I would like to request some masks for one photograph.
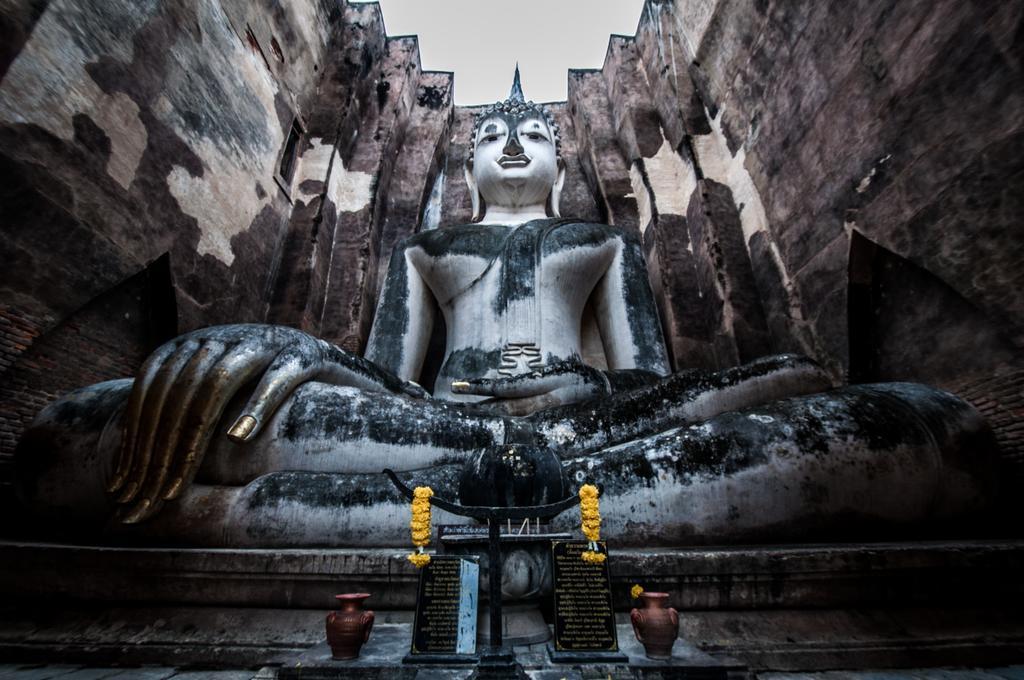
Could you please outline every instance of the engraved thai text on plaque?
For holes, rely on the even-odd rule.
[[[611,588],[607,563],[593,564],[584,561],[581,557],[588,544],[584,541],[552,541],[552,557],[554,584],[555,651],[618,651],[614,612],[612,607]],[[601,542],[602,552],[606,552],[605,543]]]

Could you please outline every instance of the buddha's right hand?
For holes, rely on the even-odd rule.
[[[125,412],[125,428],[116,472],[108,489],[124,507],[123,522],[134,523],[152,516],[166,501],[175,499],[194,478],[226,405],[244,385],[262,375],[256,388],[239,417],[226,433],[238,443],[252,439],[296,387],[312,380],[422,398],[426,393],[417,385],[401,380],[368,361],[290,327],[260,325],[229,325],[201,329],[184,335],[158,348],[144,363],[134,383]]]

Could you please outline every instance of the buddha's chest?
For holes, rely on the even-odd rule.
[[[411,261],[442,307],[452,309],[469,304],[475,306],[486,305],[498,314],[518,300],[536,300],[542,297],[563,301],[567,297],[582,296],[581,304],[585,301],[596,282],[604,275],[619,245],[619,240],[605,226],[581,223],[560,224],[553,230],[546,224],[529,223],[515,229],[496,226],[457,227],[439,243],[427,243],[410,250]]]

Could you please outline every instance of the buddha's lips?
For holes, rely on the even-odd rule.
[[[502,168],[525,167],[531,162],[530,158],[524,155],[519,155],[515,156],[502,156],[496,161]]]

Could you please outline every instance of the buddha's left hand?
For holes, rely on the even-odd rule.
[[[479,404],[507,415],[526,415],[551,407],[575,403],[611,394],[611,386],[603,372],[578,361],[567,360],[543,368],[537,371],[521,375],[495,379],[479,378],[453,384],[452,391],[461,394],[472,394],[493,397]]]

